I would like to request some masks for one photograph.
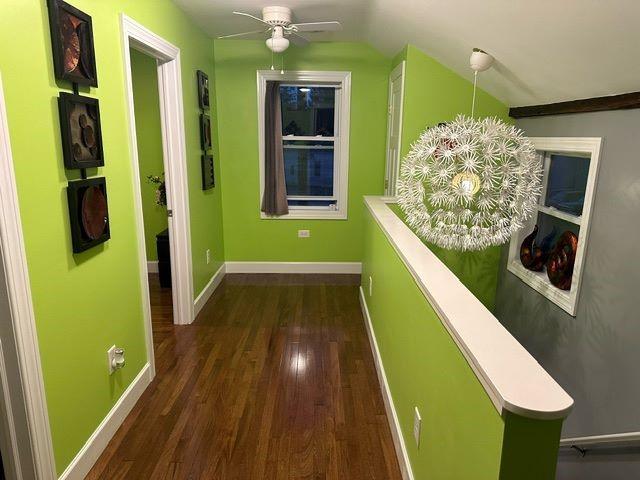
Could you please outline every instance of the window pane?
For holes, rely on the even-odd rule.
[[[327,87],[283,86],[280,89],[282,112],[283,135],[308,136],[334,136],[335,88]]]
[[[558,209],[578,216],[582,214],[590,162],[590,158],[552,154],[549,171],[547,187],[547,193],[545,201],[546,206],[554,207]]]
[[[284,146],[285,175],[287,196],[333,196],[334,153],[333,144],[321,146],[304,145],[308,142],[297,142],[294,146],[289,143]]]
[[[336,200],[289,200],[288,204],[291,208],[292,206],[301,207],[321,207],[325,209],[327,208],[331,209],[331,208],[335,209],[337,202]]]

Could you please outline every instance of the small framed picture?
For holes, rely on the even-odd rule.
[[[215,187],[214,164],[213,156],[206,154],[201,156],[202,170],[202,186],[203,190],[207,190]]]
[[[91,17],[78,9],[61,0],[48,0],[49,22],[50,26],[55,77],[61,80],[67,80],[73,83],[98,87],[96,68],[95,52]]]
[[[73,253],[79,253],[105,242],[110,238],[109,218],[107,200],[106,181],[105,177],[101,177],[68,182],[67,193]]]
[[[104,162],[101,131],[99,103],[97,99],[63,92],[59,95],[59,109],[63,156],[65,168],[70,169],[76,169],[103,166]]]
[[[204,113],[200,115],[201,146],[202,150],[206,151],[210,150],[212,146],[211,133],[211,121],[209,115]]]
[[[202,110],[210,110],[209,84],[209,80],[207,74],[202,71],[198,70],[197,73],[197,79],[198,91],[199,105]]]

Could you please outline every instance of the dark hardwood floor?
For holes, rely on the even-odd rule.
[[[326,479],[401,479],[358,299],[358,276],[304,275],[235,275],[227,275],[194,323],[188,327],[172,325],[170,290],[161,289],[156,275],[150,278],[154,339],[157,375],[86,478],[91,479]]]

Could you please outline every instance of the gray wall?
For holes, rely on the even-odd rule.
[[[638,306],[640,299],[640,110],[629,110],[546,117],[519,120],[517,124],[528,136],[603,137],[603,145],[580,297],[575,319],[506,270],[507,247],[503,248],[496,303],[496,316],[575,400],[575,408],[565,423],[563,437],[583,436],[640,431],[640,318]],[[619,479],[640,478],[640,450],[589,452],[584,459],[574,454],[562,454],[559,460],[558,479]]]

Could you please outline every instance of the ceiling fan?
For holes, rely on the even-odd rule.
[[[275,53],[279,53],[284,51],[288,48],[290,41],[299,46],[304,46],[310,42],[298,33],[303,32],[324,32],[342,30],[342,25],[336,21],[309,22],[303,23],[292,23],[292,13],[290,8],[279,6],[269,6],[262,9],[262,19],[248,13],[234,11],[233,14],[248,17],[266,26],[267,27],[259,30],[252,31],[220,36],[217,38],[230,38],[239,37],[261,33],[269,33],[270,37],[266,40],[266,44],[269,49]]]

